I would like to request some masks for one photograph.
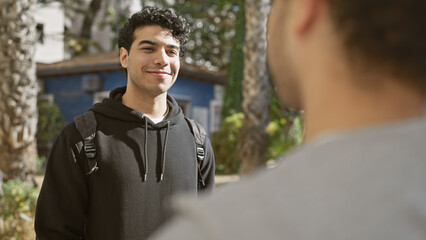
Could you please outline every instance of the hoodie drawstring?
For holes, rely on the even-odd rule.
[[[148,127],[147,122],[148,120],[145,116],[145,135],[144,152],[144,156],[145,154],[144,161],[144,176],[143,181],[145,182],[147,180],[148,168],[148,156],[147,151],[148,133]]]
[[[165,167],[166,151],[168,136],[169,129],[170,125],[170,121],[167,121],[166,128],[165,139],[164,141],[162,154],[161,161],[161,166],[160,164],[161,170],[160,177],[159,181],[162,181],[164,177]],[[148,120],[145,116],[145,135],[144,154],[144,175],[143,179],[144,183],[147,179],[148,169],[148,155],[147,153],[148,149],[147,145],[148,141],[148,123],[147,125]]]
[[[167,126],[166,130],[164,143],[162,156],[161,167],[160,181],[162,181],[164,176],[165,166],[166,150],[168,135],[170,123],[170,121],[167,121]]]

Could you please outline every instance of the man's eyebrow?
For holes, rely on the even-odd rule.
[[[138,45],[139,46],[145,44],[153,45],[155,46],[160,45],[157,42],[149,40],[143,40],[139,42]],[[180,50],[180,47],[176,45],[172,44],[167,44],[169,45],[165,45],[169,48],[172,48],[178,50]]]
[[[155,42],[150,40],[143,40],[139,42],[138,45],[139,47],[139,45],[148,44],[153,45],[157,45],[159,44]]]

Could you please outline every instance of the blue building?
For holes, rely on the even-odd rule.
[[[107,96],[111,90],[117,87],[126,85],[126,79],[125,74],[121,67],[118,54],[117,52],[112,52],[94,55],[90,55],[50,64],[37,64],[37,74],[41,87],[41,97],[58,105],[62,114],[67,122],[72,122],[74,117],[86,111],[95,103],[100,101]],[[182,62],[178,78],[173,87],[169,90],[169,94],[174,97],[182,108],[186,116],[194,119],[203,125],[208,133],[213,132],[218,129],[220,121],[220,115],[222,103],[223,87],[225,80],[223,76]]]

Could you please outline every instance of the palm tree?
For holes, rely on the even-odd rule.
[[[238,147],[239,151],[239,155],[242,162],[241,174],[248,173],[262,165],[265,152],[266,154],[268,137],[265,131],[266,126],[269,122],[269,107],[268,94],[271,88],[269,82],[266,61],[266,23],[270,8],[270,0],[245,0],[246,27],[246,31],[244,51],[244,64],[243,99],[242,108],[245,116],[242,129],[240,134]]]
[[[37,38],[36,29],[36,24],[31,14],[34,12],[33,8],[37,0],[0,0],[0,117],[0,170],[3,172],[6,179],[15,179],[28,180],[32,175],[35,168],[36,142],[35,138],[37,122],[37,93],[36,68],[34,60],[34,52]]]

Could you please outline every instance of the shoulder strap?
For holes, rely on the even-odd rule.
[[[90,175],[98,170],[98,165],[96,159],[96,146],[94,141],[96,134],[97,122],[93,111],[88,111],[74,118],[77,130],[78,130],[84,141],[83,146],[85,153],[85,155],[88,161],[89,170],[85,175]]]
[[[201,164],[205,157],[205,146],[206,132],[202,126],[200,124],[193,120],[186,117],[185,118],[190,128],[195,140],[196,146],[197,161],[198,171],[198,182],[199,188],[201,188],[205,187],[205,182],[202,175],[201,170]]]

